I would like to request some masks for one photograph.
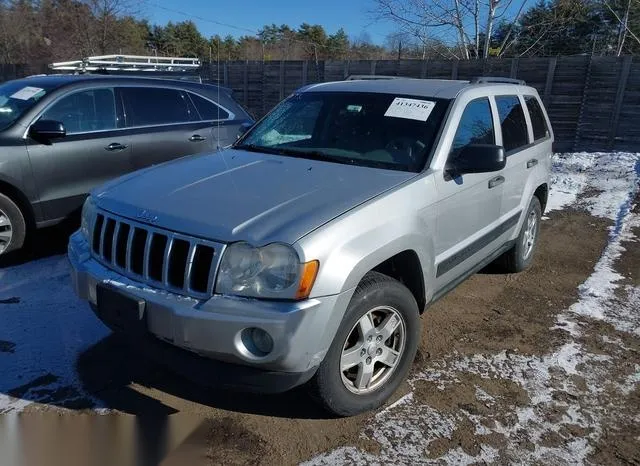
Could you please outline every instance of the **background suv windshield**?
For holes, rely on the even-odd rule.
[[[28,110],[49,91],[35,84],[31,85],[22,80],[0,85],[0,130],[7,128],[15,122],[22,114]]]
[[[440,99],[372,93],[339,93],[320,92],[297,94],[284,101],[238,143],[236,147],[285,155],[324,159],[335,162],[400,170],[419,171],[423,168],[435,139],[446,109],[448,101]]]

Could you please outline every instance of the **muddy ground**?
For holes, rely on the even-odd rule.
[[[547,448],[551,451],[571,451],[573,441],[590,438],[589,422],[566,422],[567,406],[580,411],[581,397],[594,396],[580,370],[570,374],[555,366],[543,384],[554,386],[552,404],[544,409],[540,420],[559,427],[539,431],[509,430],[520,422],[518,409],[534,406],[535,390],[527,390],[516,379],[474,370],[443,370],[449,363],[480,355],[498,355],[538,362],[570,342],[571,336],[557,324],[558,316],[578,299],[578,287],[590,276],[606,245],[611,223],[575,209],[554,212],[542,225],[541,242],[533,268],[518,275],[491,274],[489,270],[476,275],[428,310],[423,317],[423,338],[410,380],[395,394],[402,404],[410,392],[411,403],[427,410],[421,419],[403,418],[415,426],[404,426],[404,434],[388,436],[380,442],[376,423],[388,410],[347,419],[330,419],[313,405],[302,389],[282,396],[255,396],[232,393],[215,393],[178,378],[136,356],[116,336],[109,336],[82,354],[76,365],[86,392],[117,413],[156,415],[188,413],[201,419],[187,441],[168,457],[169,464],[293,464],[310,460],[316,463],[351,462],[404,462],[402,457],[388,456],[389,451],[409,444],[413,450],[403,459],[414,458],[449,460],[482,459],[482,448],[494,448],[501,463],[518,460],[521,452]],[[607,355],[606,380],[601,380],[602,389],[585,404],[583,416],[600,406],[608,412],[600,419],[598,440],[585,460],[603,464],[640,462],[640,428],[629,413],[640,413],[640,393],[636,387],[625,394],[616,388],[634,374],[640,361],[640,338],[601,322],[583,322],[577,342],[591,354]],[[90,414],[94,401],[71,397],[65,391],[48,394],[48,402],[29,405],[26,412],[63,411],[67,414]],[[616,265],[629,284],[640,284],[640,247],[630,243]],[[15,397],[47,385],[46,376],[15,388],[10,395]],[[407,440],[412,428],[431,431],[423,446]],[[450,429],[442,429],[442,419],[454,419]],[[617,299],[626,300],[625,290],[617,290]],[[568,459],[561,454],[546,458]],[[546,462],[542,451],[537,459]],[[396,422],[403,423],[400,412]]]

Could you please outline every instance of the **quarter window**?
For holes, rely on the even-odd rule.
[[[490,104],[488,98],[480,98],[472,101],[468,103],[461,117],[453,142],[451,152],[451,156],[455,158],[466,146],[473,144],[495,144],[495,138],[493,121]]]
[[[520,101],[517,96],[497,96],[496,100],[502,133],[503,145],[505,152],[509,152],[514,151],[528,144],[528,135],[527,126],[523,109]]]
[[[211,120],[226,120],[230,117],[229,113],[212,102],[196,94],[190,93],[189,95],[199,114],[201,119],[206,121]]]
[[[117,120],[114,94],[113,89],[107,88],[93,89],[77,92],[61,98],[42,114],[41,119],[58,121],[64,124],[67,134],[73,134],[89,132],[111,130],[117,128]]]
[[[531,121],[534,138],[535,141],[549,136],[549,132],[543,110],[537,98],[533,96],[525,96],[525,101]]]
[[[139,88],[123,88],[123,99],[126,110],[127,126],[143,126],[169,124],[181,123],[198,120],[195,115],[195,111],[187,97],[183,92],[173,89],[137,87]]]

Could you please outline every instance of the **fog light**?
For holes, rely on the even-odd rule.
[[[242,341],[247,350],[255,356],[263,357],[269,354],[273,349],[274,343],[272,338],[269,333],[259,328],[248,328],[243,330],[242,335]]]

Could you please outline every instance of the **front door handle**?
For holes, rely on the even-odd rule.
[[[207,139],[201,135],[195,134],[189,138],[189,141],[194,142],[199,142],[204,141]]]
[[[527,169],[531,168],[537,165],[538,164],[538,160],[536,159],[532,159],[528,161],[526,167],[527,165]]]
[[[105,150],[110,151],[119,151],[123,150],[127,148],[127,145],[125,145],[118,143],[112,143],[105,147]]]
[[[497,177],[490,179],[488,185],[489,189],[493,188],[503,183],[504,183],[505,179],[503,176],[497,176]]]

